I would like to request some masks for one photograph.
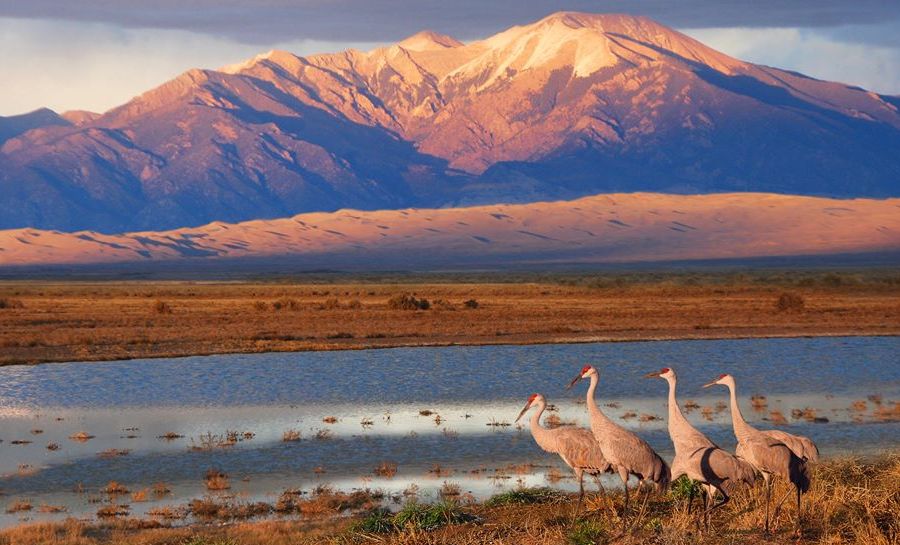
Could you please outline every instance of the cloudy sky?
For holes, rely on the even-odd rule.
[[[352,48],[367,49],[397,40],[426,28],[450,34],[464,41],[480,38],[512,25],[530,22],[559,9],[598,12],[623,12],[646,15],[689,34],[715,48],[745,60],[796,70],[818,78],[847,82],[887,94],[900,94],[900,0],[679,0],[582,0],[570,1],[532,0],[81,0],[0,0],[0,70],[5,84],[0,85],[0,115],[23,113],[45,105],[58,111],[77,109],[104,111],[192,67],[217,68],[274,48],[285,49],[301,55]]]

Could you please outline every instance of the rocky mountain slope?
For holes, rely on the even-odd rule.
[[[86,116],[73,126],[43,126],[8,139],[0,148],[0,228],[31,227],[63,230],[92,229],[107,232],[197,225],[216,220],[231,222],[342,208],[373,209],[566,199],[605,192],[646,190],[679,193],[750,191],[849,197],[900,195],[900,101],[896,98],[734,59],[647,18],[562,12],[469,44],[431,32],[422,32],[387,48],[300,57],[278,50],[220,70],[193,70],[99,117]]]
[[[229,224],[218,222],[195,228],[113,235],[90,232],[66,233],[28,229],[0,231],[0,268],[68,264],[137,264],[144,267],[155,262],[192,262],[198,271],[210,260],[251,260],[280,259],[310,270],[318,267],[377,270],[547,264],[558,263],[581,264],[890,252],[900,252],[900,199],[862,199],[842,200],[769,194],[738,193],[697,196],[633,193],[594,196],[568,201],[446,209],[411,209],[372,211],[343,210],[331,213],[307,213],[288,218]]]

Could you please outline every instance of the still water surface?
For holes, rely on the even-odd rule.
[[[733,448],[729,411],[721,406],[728,390],[700,386],[724,371],[735,375],[746,416],[766,428],[772,411],[780,411],[789,420],[784,429],[813,437],[825,457],[849,454],[868,455],[900,449],[900,422],[878,418],[876,412],[900,400],[900,337],[856,337],[644,342],[553,345],[418,348],[333,352],[279,353],[0,367],[0,505],[27,498],[35,505],[65,505],[67,514],[18,513],[0,515],[0,525],[70,516],[89,517],[97,510],[98,491],[112,479],[138,491],[162,480],[173,492],[163,500],[131,504],[134,516],[158,505],[177,505],[206,494],[203,476],[213,466],[231,475],[232,493],[246,499],[272,501],[287,487],[307,490],[326,483],[342,489],[372,488],[399,492],[415,482],[421,496],[434,498],[444,481],[456,484],[479,498],[522,484],[545,485],[549,467],[564,469],[559,460],[538,450],[525,428],[510,425],[530,393],[541,392],[558,407],[559,418],[586,426],[583,385],[567,392],[564,387],[585,363],[595,364],[602,373],[598,397],[610,414],[639,433],[668,459],[673,454],[666,429],[666,382],[641,378],[645,373],[669,366],[679,373],[679,401],[700,405],[688,417],[723,448]],[[203,450],[204,435],[224,436],[228,431],[253,434],[229,447]],[[396,462],[399,472],[390,479],[373,476],[372,469],[382,461]],[[821,423],[792,418],[793,409],[813,408]],[[755,394],[766,395],[766,406],[755,411],[748,398]],[[301,441],[282,442],[285,430],[300,431]],[[81,430],[95,437],[84,443],[68,439]],[[99,456],[110,448],[130,451],[125,456]],[[530,463],[535,467],[496,472],[500,469]],[[168,432],[184,437],[168,441],[158,438]],[[576,483],[564,480],[553,485],[571,489]],[[437,464],[443,469],[439,476],[429,471]],[[59,444],[59,450],[47,450],[48,442]],[[339,419],[334,423],[322,422],[327,415]],[[322,429],[329,438],[315,439]]]

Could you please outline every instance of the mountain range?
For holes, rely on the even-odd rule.
[[[355,50],[303,57],[276,50],[219,70],[191,70],[106,113],[71,112],[62,117],[47,110],[0,120],[0,229],[33,228],[67,231],[88,230],[109,233],[199,226],[213,221],[236,222],[350,208],[365,210],[539,202],[615,192],[651,191],[668,193],[759,192],[838,197],[900,197],[900,99],[732,58],[674,30],[642,17],[561,12],[468,44],[433,32],[422,32],[393,45],[365,52]]]

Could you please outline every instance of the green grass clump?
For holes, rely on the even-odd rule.
[[[528,488],[521,488],[502,493],[492,497],[485,503],[489,507],[516,504],[531,504],[546,503],[563,499],[564,495],[554,489],[546,487],[530,487]]]
[[[394,522],[398,528],[405,528],[411,526],[418,529],[431,530],[447,525],[465,521],[467,518],[454,502],[444,501],[435,504],[425,505],[414,502],[407,503],[394,517]]]
[[[692,497],[699,497],[701,492],[699,483],[696,482],[684,475],[683,475],[671,483],[670,494],[673,499],[678,500],[687,500]]]
[[[608,537],[608,532],[606,526],[600,521],[579,519],[573,526],[566,536],[568,545],[598,545],[601,543],[605,543]]]
[[[351,527],[351,531],[360,533],[381,534],[404,530],[410,528],[429,531],[448,525],[467,521],[473,518],[463,513],[456,503],[447,501],[431,504],[423,504],[412,501],[405,504],[401,510],[395,514],[383,508],[373,510],[364,518]]]
[[[394,515],[388,510],[383,508],[379,508],[372,511],[361,520],[354,524],[351,528],[352,531],[360,533],[376,534],[389,533],[398,529],[394,522]]]

